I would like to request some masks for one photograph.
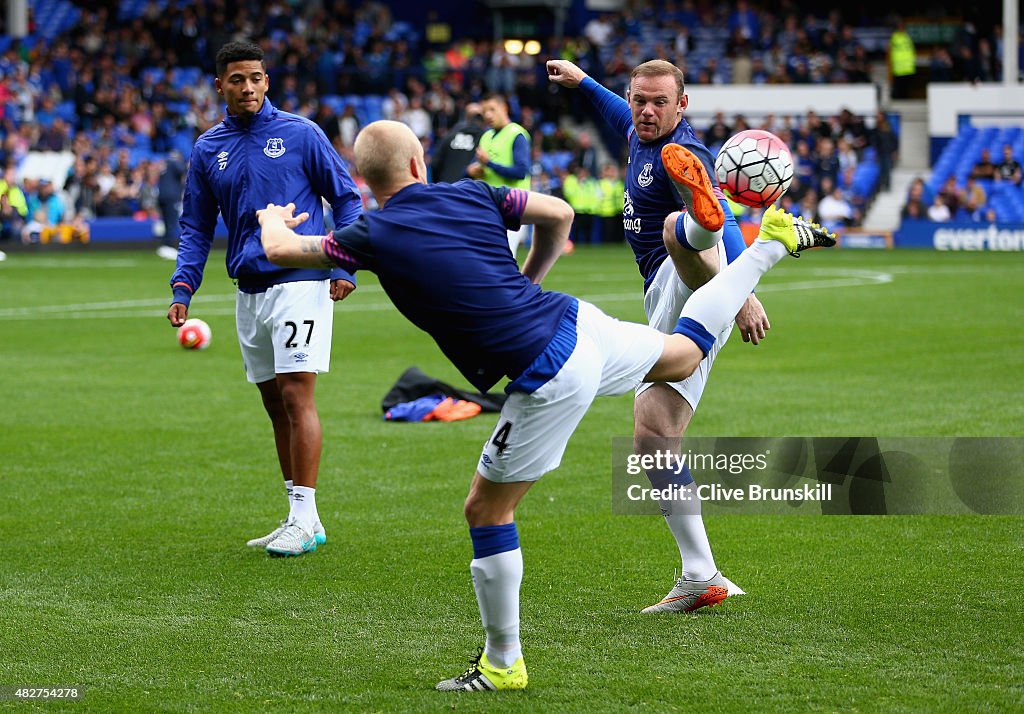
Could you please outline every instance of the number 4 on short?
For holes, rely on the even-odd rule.
[[[298,327],[296,323],[291,321],[286,321],[285,326],[291,330],[290,334],[286,339],[284,346],[290,349],[299,346],[295,340],[298,333]],[[314,325],[314,320],[304,320],[302,323],[303,326],[308,326],[307,334],[305,339],[304,346],[308,346],[310,342]]]
[[[512,428],[512,422],[507,421],[497,429],[492,439],[491,443],[497,447],[499,455],[507,449],[510,432]]]

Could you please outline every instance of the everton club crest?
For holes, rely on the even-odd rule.
[[[283,155],[286,151],[282,138],[269,138],[263,151],[269,158],[277,158]]]

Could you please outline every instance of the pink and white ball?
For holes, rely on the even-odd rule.
[[[205,321],[197,318],[189,318],[178,329],[177,336],[179,344],[184,348],[190,350],[203,350],[207,348],[211,342],[212,334],[210,327]]]
[[[724,143],[716,159],[715,170],[720,185],[734,201],[746,206],[761,208],[773,204],[788,190],[794,175],[794,162],[790,149],[782,139],[768,131],[750,129],[737,132]]]

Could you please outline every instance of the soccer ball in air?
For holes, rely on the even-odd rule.
[[[183,323],[179,328],[177,334],[178,342],[183,348],[191,350],[202,350],[207,348],[211,341],[212,333],[208,324],[203,320],[196,318],[190,318]]]
[[[737,132],[723,144],[715,161],[715,171],[719,183],[733,201],[746,206],[761,208],[772,204],[784,194],[791,184],[794,172],[792,155],[786,143],[773,133],[764,130],[750,129]]]

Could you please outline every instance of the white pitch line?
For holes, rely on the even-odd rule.
[[[168,299],[148,299],[144,300],[99,302],[85,304],[0,308],[0,321],[28,320],[43,316],[49,319],[94,319],[155,318],[165,316]],[[762,285],[758,287],[758,292],[774,292],[868,286],[893,282],[893,275],[887,272],[828,268],[813,270],[823,279]],[[205,295],[193,302],[190,312],[196,315],[219,316],[233,315],[235,295]],[[633,302],[641,300],[639,290],[626,292],[579,296],[583,299],[594,303]],[[395,309],[389,301],[346,303],[337,308],[339,312],[375,312]],[[377,284],[363,288],[364,294],[383,292]],[[224,303],[233,303],[230,307]]]
[[[170,304],[170,297],[138,300],[109,301],[71,304],[0,308],[0,320],[28,318],[43,315],[55,315],[59,317],[68,317],[73,314],[85,311],[117,311],[126,308],[141,308],[162,307],[166,309]],[[205,310],[206,306],[212,303],[235,303],[236,294],[203,294],[193,300],[192,306],[197,310]],[[362,294],[384,292],[378,284],[359,288]],[[234,308],[221,314],[233,314]],[[119,317],[130,313],[120,312]],[[94,318],[99,316],[90,313]]]
[[[75,312],[90,310],[104,311],[125,308],[139,308],[163,306],[170,306],[167,298],[156,299],[95,302],[93,303],[80,303],[65,305],[51,305],[24,307],[0,308],[0,318],[15,318],[25,316],[47,315],[51,313],[59,314],[66,310]],[[234,296],[220,296],[212,295],[204,297],[204,302],[234,300]]]
[[[789,282],[778,284],[759,285],[757,289],[758,293],[771,292],[780,292],[830,288],[855,287],[879,285],[893,282],[893,277],[890,273],[872,271],[832,270],[831,274],[849,274],[849,277],[840,277],[829,279]],[[580,296],[591,302],[613,302],[625,300],[636,300],[638,296],[634,293],[622,294],[613,294],[586,296]]]
[[[37,268],[77,269],[86,268],[134,268],[140,265],[141,261],[123,258],[117,259],[98,260],[79,258],[24,258],[19,256],[11,258],[0,265],[0,270],[12,270],[24,267]]]

